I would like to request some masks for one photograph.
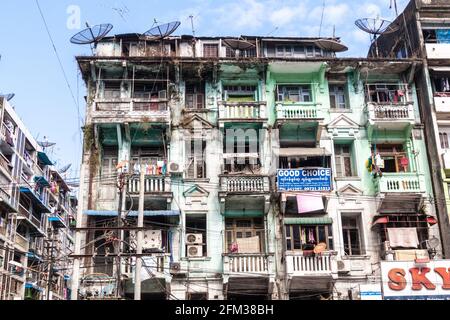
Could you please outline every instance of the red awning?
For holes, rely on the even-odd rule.
[[[387,224],[389,221],[389,217],[387,216],[380,216],[376,218],[373,224],[373,227],[380,224],[380,225],[383,224]]]
[[[427,216],[426,220],[428,224],[433,225],[437,224],[438,222],[436,218],[432,216]]]

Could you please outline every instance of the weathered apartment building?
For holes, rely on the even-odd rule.
[[[70,290],[72,267],[69,255],[73,252],[74,241],[71,229],[74,225],[76,210],[76,198],[60,173],[56,170],[44,149],[40,147],[9,103],[4,97],[0,97],[0,122],[1,126],[0,145],[0,300],[66,300],[70,295]]]
[[[105,38],[97,43],[93,56],[78,56],[77,60],[87,87],[86,123],[77,225],[72,299],[133,299],[140,170],[146,170],[144,197],[145,232],[144,253],[136,258],[145,261],[142,276],[142,299],[365,299],[369,293],[381,298],[383,279],[381,261],[422,263],[443,257],[421,109],[423,105],[414,80],[424,63],[421,59],[336,59],[336,52],[346,49],[337,39],[273,37],[242,37],[249,46],[243,50],[234,50],[237,39],[183,36],[156,41],[132,33]]]
[[[368,56],[376,56],[378,47],[378,55],[381,57],[403,59],[418,59],[422,62],[415,67],[417,71],[414,78],[417,85],[418,97],[421,107],[421,115],[424,126],[428,154],[432,175],[435,206],[437,210],[444,252],[444,256],[448,259],[450,255],[450,225],[449,221],[450,207],[449,185],[450,187],[450,149],[449,145],[450,123],[450,87],[449,83],[450,75],[450,2],[445,0],[412,0],[392,24],[394,32],[382,34],[372,46]],[[449,264],[447,260],[443,267],[448,268]]]

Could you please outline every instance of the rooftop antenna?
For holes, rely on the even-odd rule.
[[[323,0],[322,12],[320,25],[319,32],[319,37],[321,37],[321,34],[323,22],[325,9],[325,0]]]
[[[69,164],[59,169],[58,171],[62,174],[66,173],[70,168],[72,165],[73,164]]]
[[[398,30],[399,26],[387,20],[382,19],[378,17],[376,18],[365,18],[359,19],[355,21],[355,25],[361,30],[371,35],[372,37],[372,44],[375,44],[375,52],[377,58],[379,55],[379,50],[377,42],[378,35],[392,33]]]
[[[278,32],[279,27],[275,27],[274,30],[273,30],[266,35],[266,37],[271,35],[275,33],[277,30]]]
[[[89,44],[91,46],[91,50],[93,50],[92,43],[94,46],[108,34],[113,28],[113,24],[102,24],[91,27],[86,21],[86,26],[87,28],[76,34],[69,41],[74,44],[83,45]]]
[[[14,98],[15,96],[15,94],[14,93],[10,93],[8,94],[0,94],[0,97],[6,99],[7,102],[8,100],[8,102]]]
[[[195,33],[194,22],[193,18],[194,20],[194,16],[192,15],[189,16],[189,17],[191,21],[192,33],[192,34],[195,39]]]
[[[397,0],[392,0],[390,1],[390,5],[389,9],[392,9],[393,5],[394,7],[396,16],[398,16],[398,11]]]

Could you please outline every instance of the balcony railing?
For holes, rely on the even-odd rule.
[[[450,59],[450,44],[446,43],[425,43],[427,54],[428,59]]]
[[[20,215],[28,219],[36,228],[41,229],[42,225],[40,220],[34,216],[31,212],[21,205],[19,205],[19,215]]]
[[[145,194],[152,193],[157,193],[170,192],[170,187],[169,178],[161,175],[162,176],[145,176],[145,187],[144,192]],[[133,178],[128,181],[128,192],[131,194],[140,194],[140,183],[139,178]]]
[[[131,98],[125,98],[123,99],[96,99],[94,103],[93,116],[96,117],[115,117],[119,115],[125,115],[132,118],[145,116],[152,117],[157,117],[163,119],[168,119],[169,116],[168,99],[159,99],[155,100],[153,99]]]
[[[419,174],[415,173],[383,173],[383,177],[375,179],[375,188],[378,193],[421,193],[426,192],[424,175]]]
[[[276,108],[277,120],[290,120],[295,119],[314,120],[318,120],[324,118],[320,111],[316,104],[306,103],[298,103],[292,104],[288,103],[276,102]]]
[[[15,238],[15,244],[21,247],[24,251],[28,251],[29,249],[29,243],[28,239],[27,239],[18,233],[16,233]]]
[[[286,261],[287,273],[293,276],[303,276],[326,275],[330,275],[337,272],[336,252],[325,252],[321,254],[317,255],[308,255],[301,252],[299,253],[286,253]]]
[[[400,121],[398,120],[414,121],[414,111],[413,104],[403,105],[380,105],[373,103],[369,102],[368,105],[369,119],[373,121]]]
[[[447,92],[446,95],[439,96],[439,93],[436,93],[434,99],[435,106],[437,114],[438,113],[450,113],[450,93]]]
[[[221,191],[225,192],[236,193],[242,193],[265,192],[270,192],[270,182],[268,176],[244,176],[246,175],[234,176],[223,175],[220,177],[221,185]]]
[[[219,105],[219,119],[252,119],[257,120],[266,118],[266,102],[238,102],[234,103],[228,102],[221,102]]]
[[[224,258],[224,273],[227,274],[269,274],[274,272],[273,268],[274,264],[273,260],[274,256],[270,254],[225,254],[223,260]]]

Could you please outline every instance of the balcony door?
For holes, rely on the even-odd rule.
[[[391,145],[386,144],[382,145],[374,145],[373,149],[376,153],[375,159],[376,165],[380,168],[382,172],[387,173],[393,173],[410,172],[410,167],[409,160],[405,151],[403,145]],[[376,159],[380,157],[382,161],[379,161]]]
[[[227,218],[225,223],[226,223],[226,252],[231,254],[236,253],[236,254],[247,253],[265,253],[265,237],[264,218],[235,219]]]

